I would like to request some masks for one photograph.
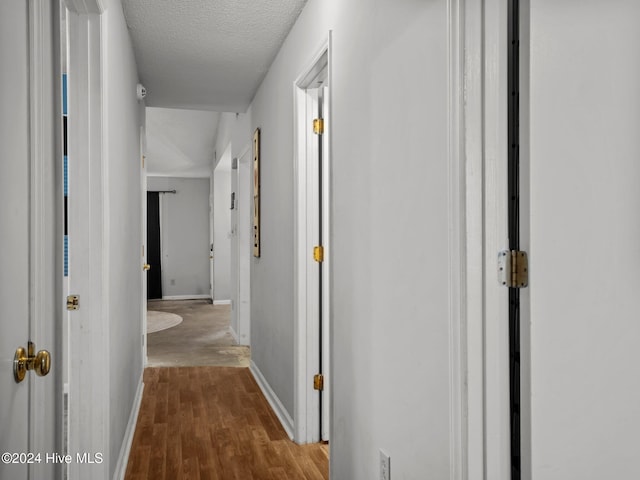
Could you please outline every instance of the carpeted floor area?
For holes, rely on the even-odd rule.
[[[208,300],[183,300],[177,301],[155,300],[148,302],[148,310],[172,313],[182,317],[182,322],[170,328],[147,334],[147,348],[148,366],[205,366],[209,365],[241,367],[248,367],[250,362],[250,350],[248,346],[239,346],[234,339],[230,327],[230,305],[212,305]]]
[[[247,368],[209,367],[147,368],[144,374],[145,386],[141,408],[130,454],[125,480],[161,479],[238,480],[315,480],[328,479],[328,446],[323,444],[297,445],[289,439]]]

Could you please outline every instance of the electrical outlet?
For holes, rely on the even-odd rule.
[[[380,450],[379,474],[379,480],[390,480],[390,456],[386,454],[383,450]]]

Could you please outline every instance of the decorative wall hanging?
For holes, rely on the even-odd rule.
[[[254,202],[253,215],[253,253],[254,257],[260,257],[260,129],[258,128],[254,131],[253,146],[253,197]]]

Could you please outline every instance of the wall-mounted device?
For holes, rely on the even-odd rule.
[[[146,89],[142,84],[138,83],[136,88],[137,98],[139,101],[143,100],[146,96]]]

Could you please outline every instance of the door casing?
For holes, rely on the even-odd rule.
[[[331,247],[330,214],[331,203],[329,186],[330,176],[330,142],[324,139],[329,138],[330,120],[326,115],[322,159],[323,193],[322,218],[318,217],[320,209],[318,192],[319,170],[312,167],[312,161],[318,158],[318,138],[312,131],[312,120],[317,109],[318,95],[317,86],[310,84],[322,71],[326,71],[325,87],[330,84],[331,33],[294,83],[294,116],[296,120],[294,136],[294,203],[294,273],[294,319],[295,355],[294,440],[300,444],[330,439],[330,403],[331,375],[330,352],[331,320],[330,283]],[[322,283],[323,299],[319,295],[318,268],[312,257],[313,247],[317,242],[317,221],[322,222],[324,255]],[[323,402],[313,388],[313,377],[322,370],[324,377]],[[325,103],[329,107],[331,99],[330,85]],[[323,330],[322,346],[320,344],[320,322]],[[322,302],[323,319],[318,315]],[[320,409],[322,403],[322,428],[320,424]],[[323,366],[319,361],[322,350]]]
[[[103,340],[108,337],[109,315],[108,289],[109,267],[106,235],[108,212],[106,201],[107,180],[102,166],[107,147],[103,142],[102,58],[104,38],[101,27],[101,15],[105,8],[100,0],[86,0],[82,2],[67,1],[68,54],[69,144],[69,183],[73,190],[73,197],[69,199],[69,292],[80,296],[80,308],[69,313],[69,349],[67,353],[69,362],[68,411],[69,425],[68,452],[104,452],[109,443],[109,429],[110,417],[109,384],[103,378],[109,378],[109,344]],[[109,474],[109,461],[98,464],[81,464],[73,461],[68,467],[69,478],[90,478],[106,480]],[[73,159],[84,159],[74,163]]]
[[[465,95],[461,141],[464,153],[466,254],[464,287],[466,294],[464,306],[466,313],[466,362],[467,382],[465,399],[467,414],[465,434],[467,438],[466,469],[469,480],[510,480],[509,437],[509,392],[508,289],[498,284],[496,271],[497,253],[508,248],[507,220],[508,216],[507,168],[508,148],[507,70],[508,62],[507,38],[508,6],[506,0],[485,0],[485,3],[457,1],[462,20],[460,24],[462,49],[460,57]]]

